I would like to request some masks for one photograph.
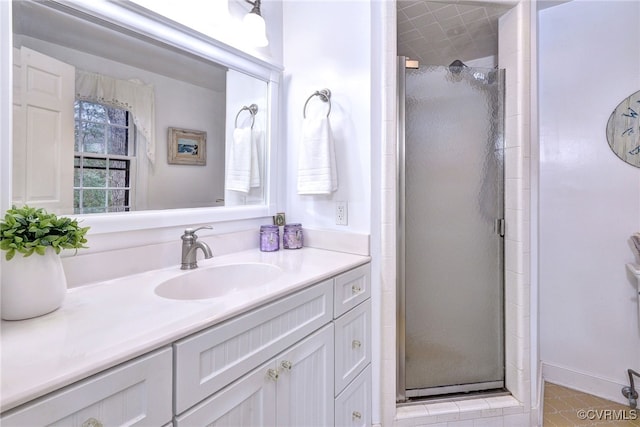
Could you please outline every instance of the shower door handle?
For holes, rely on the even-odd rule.
[[[495,230],[497,234],[501,237],[505,237],[505,220],[504,218],[500,218],[495,220]]]

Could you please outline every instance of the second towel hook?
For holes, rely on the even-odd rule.
[[[328,109],[327,116],[328,118],[331,111],[331,91],[327,88],[323,89],[315,92],[307,98],[303,108],[303,118],[306,118],[306,110],[308,102],[315,96],[317,96],[324,102],[328,102]]]
[[[258,111],[258,107],[256,104],[252,104],[249,106],[243,106],[238,112],[235,118],[235,125],[236,129],[238,127],[237,122],[239,116],[242,111],[248,110],[251,116],[252,121],[251,123],[251,127],[252,129],[255,122],[255,117]]]

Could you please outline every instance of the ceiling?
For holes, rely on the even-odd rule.
[[[498,44],[498,18],[513,6],[510,5],[486,2],[457,0],[440,1],[410,0],[397,0],[397,24],[398,38],[397,43],[398,55],[419,60],[421,65],[448,65],[457,59],[467,62],[472,60],[489,56],[497,56]]]

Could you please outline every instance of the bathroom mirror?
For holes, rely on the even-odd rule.
[[[13,1],[14,109],[13,203],[40,206],[61,214],[81,214],[98,232],[155,227],[160,217],[163,225],[197,222],[199,218],[239,219],[270,215],[274,209],[274,198],[270,183],[274,182],[273,106],[277,103],[279,68],[194,31],[130,2],[103,2]],[[246,189],[230,189],[226,185],[234,128],[250,126],[254,132],[257,176]],[[41,90],[71,86],[71,101],[64,97],[61,109],[31,100]],[[16,139],[27,141],[25,151],[15,144]],[[172,156],[187,160],[176,164],[167,160]],[[256,104],[255,111],[243,107]],[[26,68],[36,71],[27,75]]]

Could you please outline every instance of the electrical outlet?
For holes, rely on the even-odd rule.
[[[347,225],[348,223],[348,215],[347,202],[345,201],[337,201],[336,204],[336,225]]]

